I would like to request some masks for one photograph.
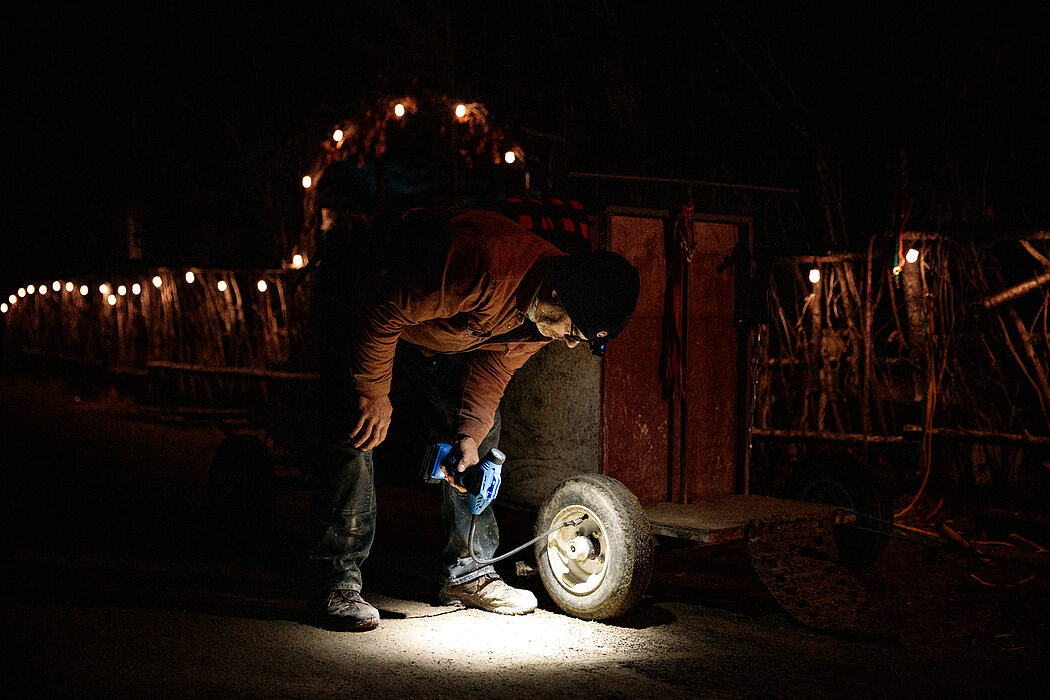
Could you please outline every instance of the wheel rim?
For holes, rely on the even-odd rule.
[[[604,580],[609,566],[608,557],[609,549],[604,525],[594,512],[583,506],[573,505],[562,509],[552,521],[551,525],[587,516],[580,524],[574,527],[562,527],[547,537],[546,557],[555,580],[566,590],[576,595],[586,595],[596,590]]]

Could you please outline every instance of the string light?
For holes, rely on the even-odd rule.
[[[55,280],[51,283],[33,284],[22,287],[7,297],[8,303],[4,304],[4,313],[11,311],[19,299],[27,295],[39,294],[44,297],[52,290],[59,295],[63,289],[70,295],[78,291],[83,298],[93,294],[89,283],[75,283],[71,281]],[[115,288],[107,283],[96,283],[98,292],[108,305],[117,306],[118,295],[126,298],[129,286],[132,294],[141,295],[150,282],[157,289],[163,288],[164,279],[159,274],[146,279],[141,283],[121,284]],[[471,120],[484,120],[485,112],[481,105],[472,103],[452,103],[454,117],[460,121]],[[399,101],[386,101],[385,106],[398,119],[417,113],[418,103],[410,96],[402,96]],[[357,127],[348,123],[348,130],[334,129],[331,136],[340,146],[346,137],[356,138]],[[523,163],[524,159],[520,149],[507,149],[502,156],[504,162],[509,165]],[[291,261],[291,267],[297,269],[305,267],[309,263],[303,254],[294,254]],[[266,279],[257,279],[256,289],[261,293],[267,292],[269,286]],[[309,190],[314,183],[312,176],[306,175],[302,177],[302,187]],[[186,270],[185,279],[187,284],[195,284],[196,278],[194,270]],[[230,285],[226,280],[217,280],[216,285],[220,292],[226,292]],[[173,281],[178,279],[176,269],[165,272],[173,275]],[[207,278],[215,279],[209,273],[201,283],[206,287]],[[449,102],[445,102],[441,112],[447,113]],[[495,157],[499,158],[498,149]]]
[[[918,260],[919,254],[918,250],[914,248],[910,248],[907,252],[905,258],[908,264],[914,264]]]
[[[0,303],[0,313],[6,314],[9,308],[7,303]]]
[[[812,268],[809,272],[808,278],[811,283],[815,284],[819,283],[821,278],[821,274],[819,268]]]

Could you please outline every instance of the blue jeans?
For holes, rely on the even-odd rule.
[[[321,387],[326,399],[323,405],[322,429],[324,438],[318,466],[313,515],[314,538],[309,554],[315,582],[324,590],[362,590],[361,566],[369,554],[374,538],[376,519],[373,452],[356,449],[348,433],[356,423],[356,397],[341,358],[330,355],[322,361]],[[394,405],[394,420],[406,414],[421,420],[430,442],[449,441],[455,437],[455,416],[460,394],[457,376],[464,363],[464,355],[424,356],[414,348],[403,343],[397,349],[391,398]],[[481,566],[470,557],[468,540],[472,516],[468,497],[442,482],[440,511],[446,540],[440,559],[441,575],[448,584],[464,583],[494,571],[492,565]],[[481,559],[493,558],[499,543],[499,531],[491,506],[477,517],[474,545],[475,554]],[[499,444],[500,418],[498,411],[494,425],[479,448],[480,456]],[[422,456],[425,445],[420,445],[416,451]]]

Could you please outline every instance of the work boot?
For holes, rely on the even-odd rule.
[[[379,624],[380,619],[378,610],[362,598],[360,592],[355,590],[335,590],[322,597],[316,611],[323,628],[338,631],[364,631],[376,628]]]
[[[439,598],[442,603],[450,605],[475,607],[487,611],[510,615],[526,614],[536,610],[537,600],[534,594],[527,590],[514,588],[505,583],[497,574],[489,573],[476,579],[457,585],[444,585],[439,594]]]

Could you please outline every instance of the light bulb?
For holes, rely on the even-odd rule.
[[[914,264],[918,259],[919,255],[919,251],[914,248],[910,248],[907,252],[905,258],[907,263]]]
[[[814,284],[820,283],[821,275],[819,268],[812,268],[809,272],[809,281]]]

